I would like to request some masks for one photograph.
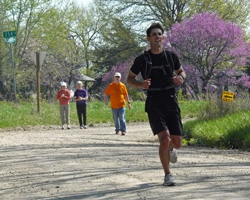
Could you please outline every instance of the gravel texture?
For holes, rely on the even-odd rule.
[[[53,199],[62,200],[97,199],[104,200],[117,199],[121,200],[150,199],[155,200],[165,199],[172,200],[189,199],[196,200],[200,199],[219,200],[224,199],[241,200],[250,198],[250,153],[236,150],[223,150],[194,147],[182,147],[178,152],[178,162],[170,166],[177,185],[173,187],[162,186],[164,176],[158,155],[158,145],[157,138],[152,135],[149,124],[142,124],[129,124],[126,136],[116,135],[113,127],[107,126],[90,127],[80,130],[78,126],[74,126],[69,130],[61,130],[58,126],[5,129],[0,129],[0,199],[7,200],[30,200],[43,199],[48,200]]]

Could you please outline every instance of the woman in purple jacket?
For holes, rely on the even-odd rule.
[[[86,123],[87,118],[86,109],[88,97],[87,91],[82,88],[82,84],[83,85],[81,81],[77,81],[77,88],[74,94],[74,101],[76,102],[76,106],[77,110],[78,118],[80,126],[80,129],[85,129],[87,128]]]

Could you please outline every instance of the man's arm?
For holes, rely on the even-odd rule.
[[[175,73],[180,76],[184,79],[186,78],[186,74],[182,66],[177,70],[175,70]]]
[[[186,74],[183,68],[181,67],[177,70],[175,70],[175,74],[176,72],[177,76],[173,77],[173,82],[177,85],[181,85],[184,81],[186,77]]]
[[[127,79],[128,84],[132,86],[132,87],[144,89],[148,89],[151,83],[151,79],[147,79],[141,82],[142,81],[138,81],[137,82],[136,77],[138,75],[134,74],[130,69]]]
[[[130,100],[128,95],[125,95],[124,97],[125,99],[128,103],[128,108],[131,109],[131,107]]]
[[[105,105],[108,105],[108,95],[107,94],[103,94],[106,95],[104,97]]]

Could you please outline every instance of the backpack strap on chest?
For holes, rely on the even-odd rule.
[[[168,62],[170,73],[171,71],[172,78],[174,75],[174,62],[172,56],[172,54],[170,54],[171,64],[170,63],[167,56],[167,52],[166,54],[167,50],[165,49],[164,48],[164,53],[167,64]],[[171,67],[172,65],[173,69]]]
[[[174,76],[173,71],[174,73],[174,62],[172,56],[172,54],[170,54],[170,60],[169,60],[167,55],[167,51],[168,50],[164,49],[164,56],[166,60],[166,64],[165,65],[157,66],[153,66],[152,64],[152,60],[149,51],[144,51],[144,54],[143,54],[145,61],[145,72],[144,76],[146,80],[147,79],[150,77],[152,69],[162,69],[164,75],[167,75],[167,67],[168,67],[171,73],[171,76]],[[162,88],[148,88],[147,92],[148,91],[161,91],[168,90],[176,87],[174,86],[176,85],[170,85],[170,86]]]
[[[152,66],[152,61],[149,50],[148,51],[144,51],[144,54],[143,54],[145,61],[145,75],[144,73],[145,79],[148,79],[150,76],[152,68],[156,69],[160,69],[159,68],[163,70],[164,75],[167,75],[166,70],[167,72],[166,65],[158,66]],[[172,77],[173,75],[173,69],[170,67],[173,66],[174,68],[174,63],[171,53],[170,56],[171,61],[169,61],[169,60],[167,56],[167,52],[166,54],[167,50],[165,49],[163,50],[167,65],[169,66],[169,70],[170,70]],[[171,62],[171,65],[170,63]]]
[[[144,51],[144,54],[143,54],[145,61],[145,73],[144,75],[145,79],[148,79],[151,73],[152,65],[152,60],[150,55],[149,50],[148,51]]]

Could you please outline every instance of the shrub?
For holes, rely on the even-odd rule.
[[[250,97],[248,93],[240,93],[242,94],[238,94],[233,102],[223,102],[220,96],[219,97],[215,95],[210,95],[208,99],[204,108],[204,110],[200,110],[200,111],[198,114],[198,118],[206,120],[208,119],[212,119],[220,117],[224,115],[229,114],[235,113],[240,111],[249,110],[250,108],[250,103],[249,105]]]

